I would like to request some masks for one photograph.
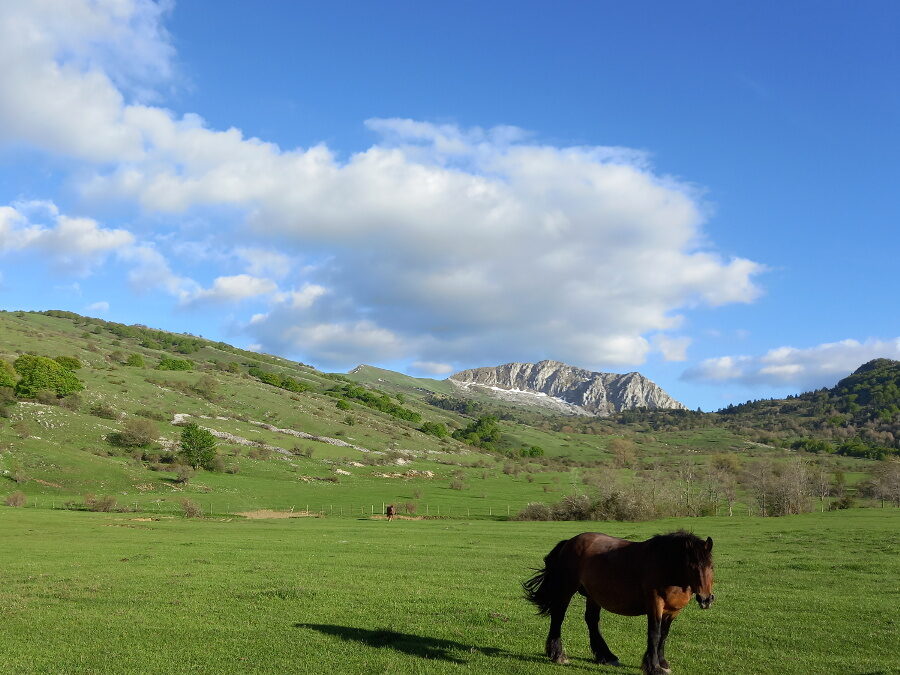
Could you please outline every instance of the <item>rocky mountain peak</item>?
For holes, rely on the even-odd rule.
[[[624,410],[641,408],[652,409],[685,409],[684,405],[675,400],[654,383],[639,373],[616,374],[590,371],[553,360],[544,360],[537,363],[510,363],[495,367],[477,368],[459,372],[448,378],[451,383],[463,389],[473,389],[495,397],[528,405],[555,407],[561,411],[577,414],[606,416]]]

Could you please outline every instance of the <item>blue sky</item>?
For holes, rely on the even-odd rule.
[[[900,358],[897,266],[900,162],[900,6],[893,2],[673,3],[392,2],[372,3],[157,3],[141,0],[43,0],[31,3],[0,2],[0,304],[5,309],[61,309],[203,335],[340,370],[365,362],[437,378],[467,367],[553,358],[596,370],[641,371],[689,406],[715,409],[732,402],[830,385],[870,357]]]

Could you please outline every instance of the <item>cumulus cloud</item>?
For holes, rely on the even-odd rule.
[[[108,311],[110,307],[109,302],[105,301],[99,301],[90,304],[86,307],[86,311],[90,312],[103,313]]]
[[[687,361],[687,350],[692,342],[692,338],[684,336],[676,337],[662,334],[654,335],[653,344],[663,356],[666,361]]]
[[[425,373],[431,375],[448,375],[453,373],[454,369],[452,365],[444,363],[427,361],[417,361],[410,364],[413,370]]]
[[[862,342],[851,339],[801,349],[786,346],[773,349],[761,356],[725,356],[707,359],[685,372],[682,376],[684,380],[713,383],[735,382],[749,387],[766,386],[793,386],[806,390],[833,386],[837,380],[849,374],[862,364],[876,358],[900,359],[900,337],[888,340],[870,339]]]
[[[277,290],[277,284],[270,279],[260,278],[245,274],[217,277],[210,288],[200,288],[185,296],[182,300],[187,304],[212,303],[230,303],[273,293]]]
[[[646,336],[676,330],[688,308],[752,301],[761,293],[754,280],[764,267],[748,259],[722,257],[704,238],[705,207],[695,187],[654,171],[648,154],[621,147],[547,145],[516,127],[470,128],[405,119],[372,119],[365,123],[379,138],[372,147],[341,160],[326,145],[286,150],[235,129],[213,130],[197,114],[178,116],[141,98],[134,84],[151,65],[170,72],[171,48],[161,22],[164,12],[148,0],[44,0],[0,7],[0,126],[7,138],[92,162],[96,169],[82,187],[87,196],[131,199],[153,212],[180,213],[196,207],[229,205],[246,213],[245,275],[222,276],[205,290],[164,267],[155,280],[150,265],[138,266],[131,279],[162,285],[185,301],[233,301],[272,293],[272,308],[246,324],[248,333],[266,349],[331,364],[403,356],[426,362],[531,360],[547,356],[594,368],[640,364],[653,348],[678,359],[686,343],[649,340]],[[323,262],[310,272],[299,292],[275,293],[274,281],[288,275],[288,257],[315,250]],[[137,67],[124,75],[116,71],[113,56],[130,59],[130,40],[142,45]],[[55,17],[64,6],[68,31]],[[145,246],[137,257],[152,258],[154,250]]]
[[[86,274],[95,266],[101,263],[111,253],[124,250],[134,242],[134,236],[126,230],[104,228],[90,218],[71,217],[61,214],[52,202],[25,202],[9,206],[0,206],[0,253],[19,251],[34,251],[42,255],[54,266],[62,270],[82,275]],[[46,225],[31,221],[30,214],[45,217],[50,224]]]

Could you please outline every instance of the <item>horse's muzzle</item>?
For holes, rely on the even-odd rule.
[[[714,600],[716,595],[712,594],[704,597],[697,593],[696,599],[701,609],[708,609]]]

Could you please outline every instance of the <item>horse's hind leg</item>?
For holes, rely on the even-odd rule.
[[[599,629],[599,625],[601,608],[590,597],[586,597],[586,605],[584,618],[588,628],[590,644],[591,649],[597,663],[617,666],[621,665],[617,657],[611,651],[604,639]]]
[[[562,594],[554,603],[550,612],[551,621],[545,647],[547,656],[555,663],[564,664],[569,662],[563,647],[561,637],[561,627],[569,604],[574,593],[574,591]]]

